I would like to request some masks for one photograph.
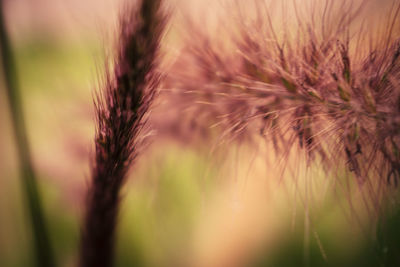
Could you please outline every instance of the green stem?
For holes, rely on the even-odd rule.
[[[6,92],[10,110],[12,123],[16,140],[17,154],[20,164],[22,185],[24,190],[26,203],[30,216],[34,242],[35,251],[37,259],[37,265],[41,267],[51,267],[55,266],[52,250],[47,232],[39,194],[35,174],[31,160],[29,145],[27,137],[23,113],[21,103],[21,99],[19,91],[17,73],[14,59],[6,30],[4,19],[4,9],[3,11],[4,0],[0,0],[0,39],[1,61]]]

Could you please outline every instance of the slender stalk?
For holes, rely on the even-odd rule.
[[[46,227],[44,216],[41,205],[41,201],[36,180],[36,177],[30,155],[30,150],[26,130],[19,89],[17,72],[13,55],[9,39],[6,30],[3,10],[4,0],[0,4],[0,37],[1,61],[7,97],[11,114],[11,120],[16,140],[17,154],[20,163],[21,171],[21,177],[23,188],[25,195],[26,205],[30,215],[34,244],[37,260],[37,266],[46,267],[55,266],[52,249]]]
[[[129,167],[136,158],[143,138],[141,133],[146,122],[147,115],[160,80],[160,76],[156,70],[160,40],[165,22],[161,9],[161,0],[142,0],[138,6],[128,5],[121,14],[116,57],[113,63],[113,70],[107,69],[105,83],[95,102],[97,119],[95,146],[96,146],[92,178],[87,197],[87,203],[82,234],[79,263],[81,267],[107,267],[113,265],[115,234],[120,199],[119,192],[126,178]]]

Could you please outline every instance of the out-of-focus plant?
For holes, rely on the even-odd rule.
[[[30,149],[26,131],[23,110],[21,104],[21,98],[19,90],[17,70],[16,71],[15,61],[6,29],[4,15],[4,1],[0,1],[0,44],[3,74],[5,85],[6,93],[11,115],[11,119],[15,137],[18,157],[21,171],[21,181],[24,188],[26,205],[30,216],[30,221],[32,228],[34,242],[33,245],[37,260],[37,266],[50,267],[55,266],[52,249],[47,231],[39,192],[34,169],[31,159]]]
[[[391,9],[386,12],[386,18],[370,23],[360,15],[367,1],[359,1],[358,6],[352,1],[314,1],[300,2],[282,1],[274,10],[272,1],[250,1],[250,5],[231,4],[228,18],[217,24],[215,35],[207,33],[206,27],[186,22],[188,35],[184,42],[184,46],[170,73],[169,86],[174,89],[171,99],[175,106],[185,110],[190,126],[210,127],[219,129],[222,142],[262,135],[274,148],[278,155],[285,157],[296,147],[305,152],[308,162],[319,160],[329,170],[341,170],[345,167],[354,174],[359,185],[373,187],[378,184],[397,185],[400,175],[400,34],[399,5],[394,2]],[[370,192],[371,198],[382,193],[383,187],[378,186],[380,192]],[[282,8],[282,17],[275,18],[276,12]],[[378,35],[374,29],[384,29]]]

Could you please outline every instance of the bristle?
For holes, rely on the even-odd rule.
[[[136,6],[128,4],[120,15],[119,33],[117,37],[116,57],[113,63],[113,70],[108,69],[103,87],[97,95],[95,103],[97,118],[94,165],[92,169],[92,178],[87,197],[87,208],[82,233],[80,257],[80,266],[84,267],[95,266],[111,266],[113,259],[115,227],[116,228],[120,197],[119,192],[126,178],[129,167],[138,155],[139,150],[143,140],[143,131],[147,120],[147,116],[158,88],[160,77],[157,67],[159,54],[160,42],[166,20],[161,7],[161,0],[144,0]]]
[[[211,125],[218,126],[224,141],[234,138],[239,141],[244,137],[251,138],[259,133],[271,140],[278,154],[291,149],[296,143],[291,141],[295,135],[298,140],[298,145],[310,160],[321,160],[328,168],[335,170],[339,165],[353,173],[360,185],[369,179],[394,186],[399,176],[400,116],[399,108],[400,80],[398,31],[400,24],[397,16],[400,5],[388,13],[389,21],[382,19],[367,32],[359,17],[366,1],[361,1],[357,7],[354,3],[326,0],[321,6],[318,1],[311,1],[313,8],[308,17],[301,13],[299,4],[294,4],[293,11],[296,15],[294,21],[285,14],[279,20],[275,20],[268,5],[260,5],[261,1],[256,1],[257,10],[251,14],[254,18],[253,23],[244,23],[245,11],[239,10],[241,20],[229,19],[223,37],[204,34],[190,26],[190,36],[172,71],[169,82],[178,92],[170,99],[190,108],[189,120],[206,129]],[[386,32],[381,36],[375,35],[374,28],[386,27]],[[369,39],[374,41],[368,46],[362,42]],[[233,5],[231,10],[240,9],[239,5]]]

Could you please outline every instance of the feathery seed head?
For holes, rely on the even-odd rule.
[[[161,6],[161,0],[143,0],[136,5],[128,4],[121,14],[120,19],[115,59],[111,67],[107,65],[104,86],[97,94],[95,101],[97,120],[95,147],[96,145],[94,164],[92,171],[92,179],[87,198],[87,206],[81,244],[80,266],[84,267],[95,266],[111,266],[113,255],[114,238],[119,202],[119,193],[125,179],[130,165],[138,155],[143,139],[143,131],[146,125],[148,113],[158,89],[160,78],[158,70],[157,72],[160,43],[166,21]]]
[[[288,151],[296,144],[293,140],[298,139],[299,147],[305,151],[309,159],[320,159],[327,167],[344,165],[354,173],[360,184],[372,177],[384,183],[399,176],[400,116],[399,110],[400,84],[400,47],[398,41],[400,35],[399,4],[385,14],[388,19],[367,27],[362,22],[362,8],[367,1],[359,1],[359,6],[351,1],[311,1],[308,8],[309,14],[302,14],[302,5],[282,1],[282,16],[276,19],[271,11],[274,7],[267,1],[253,1],[255,7],[246,18],[246,9],[237,2],[230,10],[237,11],[238,16],[219,25],[225,34],[209,36],[190,24],[190,36],[169,78],[169,84],[178,91],[171,100],[180,103],[180,108],[190,113],[189,120],[205,128],[219,126],[222,141],[246,136],[250,138],[260,133],[273,144],[277,152]],[[374,29],[385,27],[382,35],[375,34]],[[286,14],[290,8],[293,12],[293,16]],[[249,16],[256,19],[249,21]]]

